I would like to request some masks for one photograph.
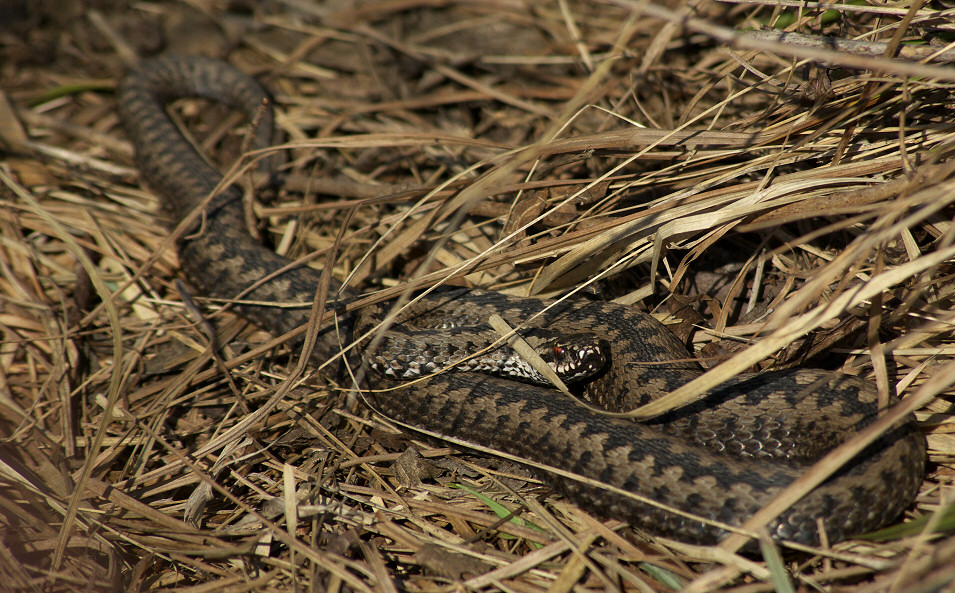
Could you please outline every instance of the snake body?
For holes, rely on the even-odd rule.
[[[441,373],[408,386],[373,371],[365,375],[366,397],[378,411],[404,425],[466,445],[497,450],[527,463],[557,490],[596,514],[622,519],[656,533],[703,544],[718,541],[729,532],[711,522],[737,527],[801,473],[813,461],[877,416],[876,390],[857,378],[803,369],[738,377],[697,403],[643,424],[605,416],[547,388],[471,373]],[[275,254],[246,234],[239,189],[229,186],[215,195],[222,177],[184,138],[165,111],[167,102],[197,95],[222,102],[258,120],[257,145],[269,143],[272,125],[271,110],[261,108],[268,96],[255,80],[225,63],[205,58],[168,56],[148,60],[125,78],[118,91],[118,107],[145,182],[157,193],[167,214],[177,223],[215,194],[179,245],[180,264],[190,283],[203,295],[225,299],[241,298],[238,312],[267,331],[280,335],[308,322],[309,308],[270,307],[265,302],[312,302],[322,273]],[[702,373],[680,342],[652,317],[620,304],[597,302],[549,302],[461,288],[441,287],[421,298],[390,331],[396,338],[381,348],[400,348],[402,331],[415,320],[433,327],[436,319],[455,319],[447,340],[467,343],[471,337],[459,328],[481,325],[495,312],[513,326],[525,324],[604,336],[610,345],[609,365],[585,385],[584,397],[596,405],[628,410],[676,388]],[[886,433],[851,463],[768,525],[772,537],[811,544],[818,541],[818,520],[832,542],[876,528],[896,518],[913,500],[924,475],[925,443],[912,418]],[[333,325],[320,329],[312,357],[323,362],[380,320],[382,307],[365,314],[342,313]],[[340,310],[359,295],[333,280],[328,308]],[[384,354],[365,343],[357,358],[367,363]]]

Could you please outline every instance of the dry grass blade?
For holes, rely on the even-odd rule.
[[[733,48],[773,52],[777,54],[814,62],[834,67],[842,67],[860,70],[871,70],[882,73],[916,77],[923,77],[951,82],[955,80],[955,68],[925,66],[884,58],[877,58],[866,56],[857,56],[834,50],[801,46],[751,37],[724,27],[715,26],[705,20],[696,18],[687,18],[669,9],[649,3],[642,3],[631,0],[612,0],[618,4],[629,7],[650,17],[658,18],[670,22],[679,22],[689,29],[704,34]]]
[[[110,324],[114,331],[113,346],[113,354],[115,361],[124,359],[119,316],[113,301],[111,292],[99,274],[99,270],[63,225],[47,212],[37,200],[24,188],[19,185],[4,172],[0,170],[0,182],[30,206],[33,213],[49,225],[58,238],[64,242],[83,267],[105,304]],[[71,537],[82,496],[108,429],[108,424],[104,423],[99,427],[89,448],[92,453],[88,453],[86,460],[76,481],[76,489],[70,498],[63,517],[63,526],[56,543],[51,562],[51,570],[58,570]],[[123,374],[115,371],[110,382],[108,394],[103,409],[104,415],[108,419],[117,413],[117,406]]]
[[[955,256],[955,247],[950,247],[930,256],[924,256],[918,260],[875,278],[858,290],[846,293],[824,306],[793,319],[746,350],[716,368],[652,403],[620,416],[635,418],[652,418],[670,410],[698,400],[707,390],[711,389],[751,367],[848,309],[865,303],[874,295],[920,272],[929,270]]]
[[[557,389],[565,394],[570,395],[570,391],[557,374],[526,341],[524,341],[506,321],[498,315],[494,314],[488,318],[489,325],[505,339],[510,347],[523,358],[538,372],[548,380]]]

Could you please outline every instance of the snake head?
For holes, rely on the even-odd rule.
[[[560,337],[553,340],[541,346],[538,351],[541,356],[565,383],[578,382],[591,378],[607,366],[609,349],[607,343],[592,333],[583,332]]]

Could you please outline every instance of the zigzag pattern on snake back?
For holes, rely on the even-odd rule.
[[[608,418],[546,388],[476,374],[443,373],[407,388],[371,371],[363,388],[392,390],[366,393],[378,411],[406,425],[525,459],[533,466],[553,467],[649,498],[704,519],[738,526],[803,471],[810,462],[873,420],[877,412],[875,390],[861,380],[811,369],[743,376],[713,391],[702,401],[645,424]],[[612,347],[609,367],[587,385],[585,397],[602,406],[627,410],[675,388],[701,373],[679,341],[650,316],[614,303],[564,302],[549,308],[547,302],[467,289],[440,288],[419,301],[405,319],[436,315],[462,326],[482,324],[494,312],[516,327],[525,322],[566,332],[591,332],[607,338]],[[201,96],[225,103],[258,120],[257,144],[266,145],[271,135],[271,113],[259,114],[267,95],[254,80],[223,62],[195,57],[162,57],[146,61],[123,81],[118,94],[119,110],[145,181],[159,196],[172,221],[180,221],[212,194],[222,177],[187,142],[165,112],[166,103],[186,96]],[[821,520],[832,542],[885,525],[910,504],[924,476],[925,442],[911,419],[883,436],[845,468],[768,525],[773,537],[807,543],[818,542],[817,520]],[[321,274],[316,269],[294,265],[246,293],[251,285],[284,268],[291,262],[260,245],[245,232],[239,189],[231,186],[212,199],[199,222],[178,246],[182,268],[191,284],[203,295],[230,300],[241,293],[243,301],[311,303]],[[592,484],[545,472],[543,479],[580,505],[600,515],[622,519],[654,532],[694,542],[716,542],[728,532],[715,526],[649,505]],[[314,354],[315,360],[325,361],[376,321],[387,307],[377,307],[361,316],[341,315],[337,329],[322,328]],[[238,312],[267,331],[281,334],[307,322],[309,309],[240,305]],[[357,298],[354,291],[333,282],[329,310]],[[392,328],[398,345],[405,321]],[[448,339],[467,342],[470,337],[451,332]],[[366,351],[358,356],[367,360],[376,353]]]

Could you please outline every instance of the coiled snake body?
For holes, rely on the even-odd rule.
[[[602,416],[547,388],[471,373],[442,373],[406,388],[376,373],[367,373],[367,388],[400,388],[367,393],[376,409],[401,423],[463,443],[499,450],[537,467],[555,468],[562,474],[546,473],[545,480],[579,504],[601,515],[623,519],[651,531],[694,542],[715,542],[728,532],[703,520],[739,525],[800,474],[812,460],[873,420],[877,412],[874,389],[857,379],[808,369],[741,377],[717,389],[700,402],[644,424]],[[192,57],[164,57],[146,61],[125,79],[117,95],[120,113],[145,181],[161,198],[164,209],[178,223],[211,195],[222,178],[183,137],[164,110],[167,102],[187,96],[203,96],[229,105],[258,120],[258,145],[269,144],[272,123],[270,111],[260,109],[267,95],[254,80],[221,61]],[[458,325],[483,324],[490,313],[499,313],[508,323],[560,328],[561,332],[591,332],[607,338],[611,346],[609,367],[587,385],[587,397],[596,404],[627,410],[678,387],[701,373],[679,341],[651,317],[627,307],[610,303],[561,303],[547,309],[548,302],[456,288],[439,288],[416,304],[419,311],[461,319]],[[845,468],[768,525],[772,537],[807,543],[818,542],[817,520],[821,520],[831,542],[876,528],[897,517],[915,496],[924,474],[925,442],[911,420],[885,434]],[[247,302],[312,302],[321,274],[312,268],[294,265],[256,242],[245,231],[240,191],[231,186],[215,196],[179,246],[181,265],[190,282],[204,295]],[[282,333],[307,323],[308,309],[245,305],[237,306],[240,313],[267,331]],[[336,328],[322,328],[314,353],[316,360],[327,360],[376,318],[360,320],[349,314],[341,316]],[[355,293],[333,282],[330,293],[338,299],[329,309],[355,298]],[[635,493],[699,518],[692,518],[639,501],[616,490]]]

